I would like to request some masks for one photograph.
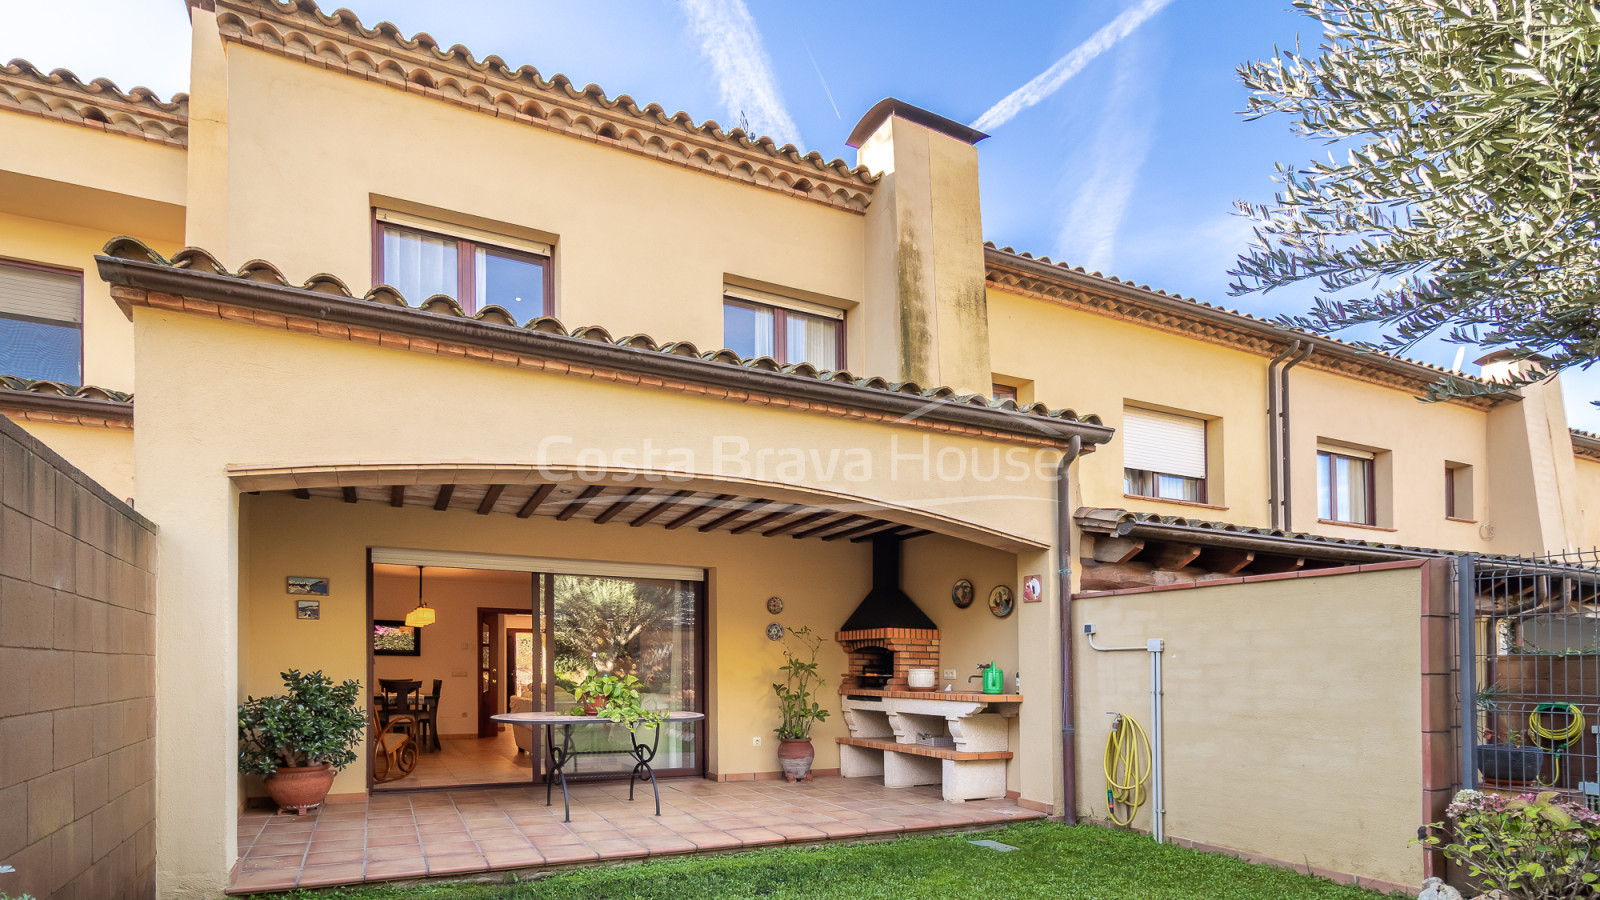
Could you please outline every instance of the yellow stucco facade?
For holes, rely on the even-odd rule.
[[[976,136],[927,112],[894,105],[862,126],[857,170],[451,55],[435,53],[263,0],[192,3],[193,85],[181,108],[125,100],[120,131],[25,106],[0,108],[0,258],[83,272],[83,382],[106,390],[4,382],[0,410],[159,525],[157,751],[158,789],[161,895],[216,896],[237,856],[233,817],[258,785],[236,774],[236,703],[273,690],[288,667],[367,679],[366,550],[385,546],[690,567],[706,573],[707,775],[768,777],[779,768],[771,747],[751,745],[775,723],[771,682],[782,645],[766,640],[766,597],[785,598],[785,624],[832,635],[872,583],[866,543],[511,515],[511,510],[417,507],[415,490],[516,491],[583,470],[611,489],[640,484],[838,514],[841,529],[879,521],[907,539],[901,585],[942,631],[942,665],[965,679],[980,661],[1027,675],[1005,783],[1016,800],[1058,813],[1096,800],[1095,747],[1081,748],[1078,796],[1063,796],[1060,571],[1077,585],[1070,511],[1085,506],[1225,522],[1354,540],[1500,555],[1600,545],[1600,452],[1575,457],[1556,382],[1491,400],[1419,404],[1430,370],[1321,341],[1288,375],[1287,478],[1274,485],[1267,373],[1292,341],[1266,323],[982,245]],[[1386,604],[1417,588],[1414,571],[1366,575],[1356,592],[1339,578],[1310,579],[1269,604],[1266,585],[1207,588],[1205,606],[1092,599],[1076,614],[1128,629],[1196,636],[1171,658],[1209,673],[1176,687],[1173,729],[1196,740],[1219,717],[1266,715],[1219,689],[1268,664],[1320,653],[1372,689],[1338,710],[1338,729],[1381,728],[1382,797],[1317,865],[1415,884],[1415,852],[1360,824],[1367,817],[1416,819],[1416,700],[1382,692],[1382,676],[1416,675],[1414,623]],[[508,323],[411,310],[373,298],[376,210],[551,247],[550,334],[594,325],[643,362],[555,362]],[[842,374],[707,356],[726,343],[723,288],[732,284],[843,315]],[[1130,407],[1205,420],[1205,503],[1127,495],[1120,429]],[[1240,830],[1214,834],[1175,811],[1174,834],[1273,855],[1307,845],[1286,809],[1257,819],[1248,793],[1220,797],[1203,754],[1175,762],[1174,785],[1198,807],[1223,803]],[[1374,521],[1363,525],[1318,520],[1318,446],[1358,447],[1373,458]],[[1078,714],[1139,699],[1109,660],[1079,656]],[[949,603],[952,582],[1020,588],[1040,576],[1043,595],[1004,618]],[[1324,700],[1286,681],[1263,725],[1288,753],[1296,711]],[[329,576],[334,586],[316,623],[296,620],[284,577]],[[140,268],[94,257],[121,234],[178,263]],[[1340,655],[1317,639],[1355,621],[1396,640]],[[410,506],[293,493],[412,488]],[[818,768],[837,767],[838,716],[817,729]],[[1446,467],[1466,471],[1454,515],[1446,516]],[[847,662],[831,641],[821,666],[833,690]],[[333,790],[367,790],[366,753]],[[35,77],[0,76],[10,93],[47,92]],[[657,357],[696,363],[678,374],[651,374]],[[987,401],[996,384],[1016,389],[1018,404]],[[1270,655],[1250,635],[1285,638]],[[1236,761],[1272,772],[1274,757]],[[1054,479],[1068,457],[1068,492]]]

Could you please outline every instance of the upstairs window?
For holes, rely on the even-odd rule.
[[[42,379],[77,385],[82,382],[82,276],[77,272],[29,263],[0,260],[0,373],[30,379]]]
[[[1125,407],[1121,434],[1125,469],[1125,493],[1132,496],[1202,503],[1207,502],[1206,470],[1207,466],[1207,423],[1204,419],[1130,407]]]
[[[1447,518],[1469,521],[1473,520],[1473,490],[1472,467],[1468,464],[1446,461],[1445,466],[1445,514]]]
[[[992,396],[998,400],[1009,399],[1020,403],[1018,387],[997,382],[992,382]]]
[[[1325,521],[1351,524],[1376,525],[1376,503],[1374,487],[1374,453],[1357,449],[1319,446],[1317,458],[1318,502],[1318,518]]]
[[[844,311],[820,305],[741,288],[726,288],[724,294],[724,344],[744,358],[767,356],[782,364],[808,363],[821,370],[836,370],[844,367]]]
[[[375,273],[377,280],[396,288],[413,306],[439,293],[453,298],[471,315],[493,304],[503,307],[520,323],[551,314],[551,250],[550,246],[380,210],[376,212],[377,239]]]

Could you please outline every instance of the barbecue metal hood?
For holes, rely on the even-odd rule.
[[[901,541],[895,538],[882,538],[872,541],[873,581],[871,590],[839,630],[841,635],[879,629],[899,628],[937,631],[937,625],[900,589]]]

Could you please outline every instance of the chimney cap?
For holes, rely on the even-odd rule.
[[[873,106],[857,124],[846,142],[848,146],[858,149],[891,116],[899,117],[970,144],[975,144],[989,136],[981,131],[900,100],[890,97],[882,100]]]

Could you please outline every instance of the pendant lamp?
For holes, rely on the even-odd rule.
[[[436,623],[435,610],[427,606],[423,599],[423,567],[418,565],[418,605],[405,616],[405,625],[413,627],[421,627]]]

